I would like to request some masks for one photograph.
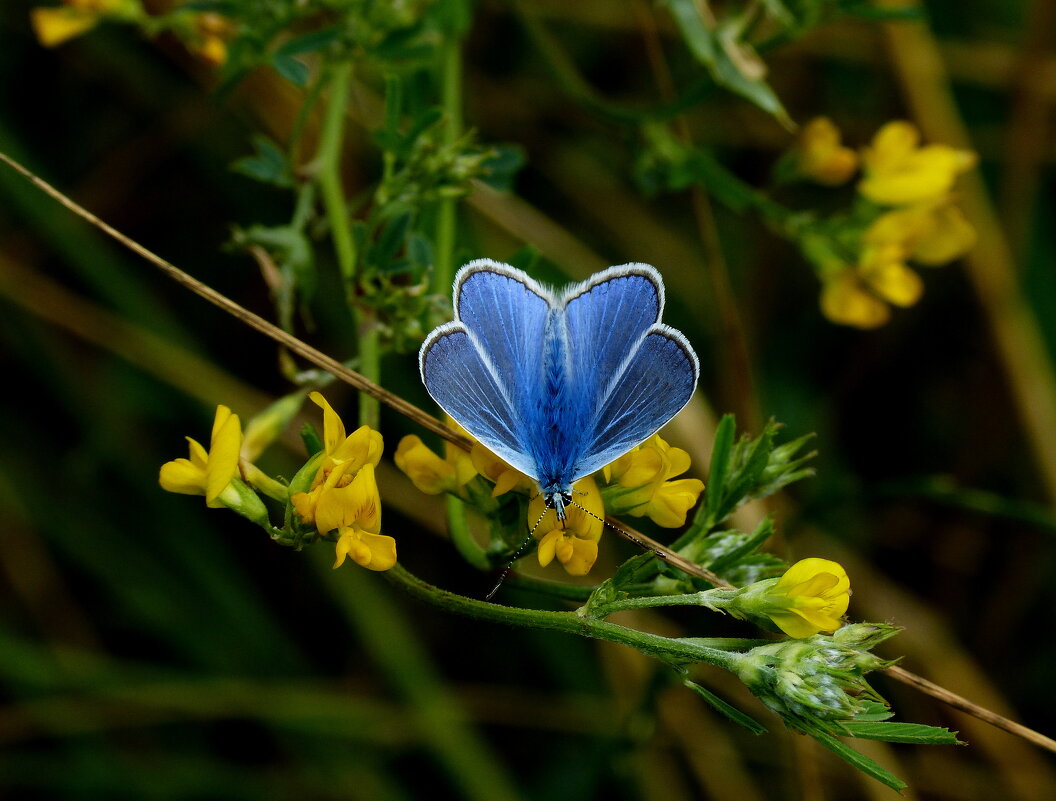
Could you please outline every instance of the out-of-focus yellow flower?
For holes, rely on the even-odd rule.
[[[898,244],[866,244],[862,251],[857,269],[859,276],[869,289],[881,299],[896,306],[907,307],[917,302],[923,293],[923,283],[920,277],[904,263],[903,249]]]
[[[976,241],[975,229],[964,216],[963,212],[947,198],[936,203],[922,204],[907,208],[892,210],[881,215],[872,223],[863,236],[864,246],[898,246],[906,258],[930,266],[945,264],[967,253]]]
[[[320,393],[314,392],[308,397],[324,410],[324,456],[308,492],[299,492],[292,495],[290,501],[299,517],[325,535],[336,533],[337,539],[335,569],[349,556],[360,565],[373,570],[388,570],[396,561],[395,539],[380,534],[381,504],[373,471],[382,456],[383,444],[381,434],[364,425],[346,437],[344,424],[339,416]]]
[[[235,491],[229,492],[230,483],[239,475],[239,455],[242,439],[239,417],[226,406],[217,405],[208,451],[193,438],[187,437],[189,445],[189,459],[180,458],[166,463],[160,468],[159,483],[166,491],[183,494],[205,495],[207,506],[217,508],[237,503],[240,495]]]
[[[890,311],[887,305],[868,290],[854,267],[848,266],[824,278],[820,298],[820,308],[825,317],[836,323],[864,329],[878,328],[890,319]]]
[[[818,558],[806,558],[792,565],[776,583],[766,591],[758,610],[764,614],[785,633],[794,638],[806,638],[823,631],[834,631],[842,625],[841,619],[849,606],[850,582],[844,568],[836,562]]]
[[[689,453],[679,448],[672,447],[657,434],[644,443],[603,468],[603,475],[606,482],[605,499],[610,512],[614,514],[629,514],[636,517],[647,516],[662,527],[679,527],[685,523],[688,511],[696,502],[705,485],[698,479],[670,480],[686,472],[691,466]]]
[[[106,16],[115,15],[125,16],[133,12],[129,0],[63,0],[63,5],[58,7],[38,7],[30,10],[31,25],[39,42],[46,47],[54,47],[87,32]]]
[[[598,557],[598,545],[604,526],[605,507],[594,479],[588,476],[573,485],[574,504],[566,508],[567,516],[563,527],[557,518],[555,510],[547,508],[542,493],[537,494],[529,503],[528,516],[528,527],[535,526],[534,536],[539,540],[538,557],[541,566],[546,566],[556,557],[569,575],[579,576],[587,574]]]
[[[819,117],[806,124],[802,129],[793,150],[795,165],[800,175],[822,184],[833,186],[846,182],[858,169],[858,157],[853,149],[841,145],[841,133],[828,117]]]
[[[394,459],[398,468],[407,475],[418,489],[424,493],[433,495],[445,492],[451,492],[461,495],[464,485],[474,477],[477,473],[468,453],[449,442],[445,442],[445,458],[441,459],[415,435],[409,435],[402,438],[395,453]]]
[[[214,12],[203,12],[194,17],[194,28],[197,40],[191,44],[191,50],[212,66],[220,66],[224,64],[227,58],[227,41],[234,35],[234,28],[230,20],[221,15]]]
[[[469,456],[476,471],[494,484],[491,496],[494,498],[511,491],[530,492],[535,486],[533,480],[524,474],[518,471],[477,441],[473,446]]]
[[[934,201],[946,196],[952,187],[957,175],[975,166],[977,159],[974,153],[939,144],[933,144],[921,147],[919,131],[910,122],[892,121],[882,127],[869,147],[863,148],[862,157],[864,176],[858,185],[858,191],[868,199],[883,205],[903,205]]]

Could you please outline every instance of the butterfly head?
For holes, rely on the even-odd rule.
[[[543,489],[544,502],[546,507],[554,509],[558,519],[563,524],[567,516],[566,507],[571,506],[573,502],[572,493],[570,488],[548,487]]]

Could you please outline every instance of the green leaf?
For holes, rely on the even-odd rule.
[[[342,32],[341,26],[333,26],[309,32],[300,36],[292,38],[276,48],[275,54],[286,57],[320,51],[339,39]]]
[[[283,188],[293,187],[285,153],[273,140],[263,135],[258,134],[253,136],[254,154],[239,159],[231,164],[231,169],[235,172],[260,182]]]
[[[773,520],[768,514],[759,524],[753,533],[741,544],[714,561],[709,567],[713,571],[721,575],[726,569],[736,564],[743,558],[755,552],[774,532]]]
[[[666,0],[672,15],[689,49],[699,62],[707,68],[715,82],[740,95],[774,116],[786,127],[793,125],[778,97],[763,79],[751,77],[746,71],[744,64],[735,62],[745,60],[749,57],[758,58],[746,43],[739,39],[744,27],[741,19],[734,19],[720,23],[714,31],[710,29],[702,16],[695,0]]]
[[[762,0],[762,4],[766,10],[768,14],[783,25],[789,27],[795,24],[795,18],[793,14],[781,0]]]
[[[893,716],[894,712],[885,704],[875,701],[867,700],[863,702],[865,706],[865,711],[855,714],[855,722],[864,722],[868,721],[873,722],[886,720]]]
[[[850,736],[857,738],[900,743],[938,745],[963,745],[964,743],[957,739],[957,732],[952,732],[945,728],[913,723],[889,722],[875,722],[855,720],[842,722],[840,726]]]
[[[309,462],[315,461],[314,457],[324,450],[323,442],[314,426],[309,423],[305,423],[300,432],[302,440],[308,452],[313,457]],[[291,493],[297,491],[305,491],[298,483],[298,478],[296,477],[291,483]],[[307,481],[309,485],[314,477],[314,473]],[[299,478],[302,472],[305,472],[304,468],[297,473]],[[311,469],[306,472],[313,472]],[[317,468],[317,464],[313,466]]]
[[[816,724],[809,724],[804,721],[787,721],[793,729],[798,729],[813,737],[822,745],[861,771],[891,788],[899,792],[906,787],[906,783],[871,759],[853,749],[822,729]]]
[[[715,521],[715,516],[723,499],[723,490],[730,459],[730,453],[734,440],[736,428],[735,418],[731,413],[723,416],[716,430],[707,484],[704,508],[710,521]]]
[[[370,249],[368,264],[384,272],[391,271],[393,260],[396,254],[404,245],[414,215],[412,211],[405,209],[385,222],[377,239]]]
[[[693,690],[715,709],[730,720],[743,726],[757,735],[767,733],[768,729],[762,724],[723,700],[702,686],[690,680],[685,680],[683,684]]]
[[[522,169],[526,162],[526,156],[523,148],[513,144],[503,144],[491,147],[491,153],[482,165],[483,173],[482,180],[496,190],[506,192],[512,191],[514,179],[517,172]]]
[[[297,59],[294,55],[288,54],[275,53],[272,57],[271,64],[280,75],[291,83],[300,88],[306,87],[310,76],[309,67],[303,62]]]

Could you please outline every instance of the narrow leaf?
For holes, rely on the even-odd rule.
[[[686,680],[684,684],[695,691],[699,695],[711,706],[730,720],[743,726],[757,735],[765,734],[768,730],[765,726],[721,699],[702,686],[692,681]]]
[[[736,425],[734,415],[727,414],[723,416],[716,430],[706,491],[705,508],[710,522],[714,522],[715,517],[723,498],[723,489],[727,472],[729,468],[730,454],[734,441]]]
[[[841,722],[841,726],[849,735],[857,738],[901,743],[939,745],[963,745],[964,743],[957,739],[957,732],[952,732],[945,728],[913,723],[887,722],[854,721]]]
[[[819,727],[795,723],[794,728],[798,728],[816,739],[819,743],[861,771],[891,788],[899,792],[906,787],[906,783],[871,759],[853,749]]]

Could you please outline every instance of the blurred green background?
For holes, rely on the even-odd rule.
[[[891,797],[889,791],[783,731],[759,739],[735,729],[632,652],[552,634],[510,630],[445,615],[400,596],[379,576],[348,566],[330,573],[328,546],[296,552],[277,547],[247,521],[158,489],[158,466],[185,453],[184,435],[205,439],[217,402],[248,417],[290,388],[279,373],[274,345],[175,285],[8,171],[0,168],[0,337],[6,401],[0,420],[0,793],[9,798],[284,799],[847,799]],[[478,1],[464,48],[464,118],[482,142],[516,143],[527,158],[510,196],[479,189],[459,206],[459,255],[507,259],[530,244],[543,256],[537,274],[554,281],[581,279],[604,265],[645,260],[661,269],[669,286],[668,322],[685,332],[702,356],[702,412],[668,431],[703,467],[713,413],[736,411],[749,430],[772,415],[794,436],[816,431],[818,475],[777,499],[782,555],[836,558],[852,576],[851,615],[907,627],[884,651],[912,670],[1045,733],[1056,731],[1054,670],[1056,441],[1052,371],[1056,328],[1052,120],[1056,86],[1056,8],[1043,0],[926,2],[927,25],[848,15],[765,53],[772,85],[797,123],[825,113],[859,146],[889,119],[913,118],[931,140],[946,141],[951,119],[965,125],[986,186],[965,185],[964,204],[981,235],[974,260],[927,272],[925,298],[875,332],[831,325],[817,311],[818,282],[797,251],[755,218],[712,204],[717,239],[702,238],[688,192],[647,197],[634,184],[635,143],[623,123],[595,112],[559,84],[523,16],[542,26],[602,96],[634,107],[659,103],[648,42],[664,43],[677,81],[694,71],[662,10],[646,3]],[[272,303],[254,262],[226,247],[233,226],[288,219],[290,198],[231,171],[257,131],[281,132],[293,88],[268,69],[217,95],[213,73],[172,38],[145,39],[126,27],[104,26],[53,51],[40,47],[28,26],[30,3],[8,0],[0,9],[0,147],[128,235],[250,308],[270,317]],[[1056,794],[1052,757],[878,676],[900,718],[960,729],[970,748],[871,747],[867,752],[910,782],[907,799],[1052,799]],[[490,581],[463,564],[444,538],[443,504],[421,495],[389,463],[380,476],[385,532],[398,537],[401,561],[432,582],[480,598]],[[695,139],[744,180],[761,187],[793,135],[736,95],[714,90],[687,118]],[[746,337],[751,385],[730,377],[730,345],[702,264],[722,253]],[[352,355],[355,332],[346,310],[321,295],[312,342],[339,359]],[[348,194],[364,191],[377,174],[377,158],[363,129],[350,131]],[[413,354],[388,356],[382,383],[425,406]],[[731,621],[674,613],[642,625],[692,633],[744,631]],[[631,550],[607,536],[596,572],[601,576]],[[411,425],[383,410],[387,456]],[[304,454],[276,449],[263,464],[288,476]],[[734,681],[706,674],[722,692],[758,709]],[[333,386],[327,396],[354,420],[354,393]],[[509,603],[540,603],[507,587]]]

